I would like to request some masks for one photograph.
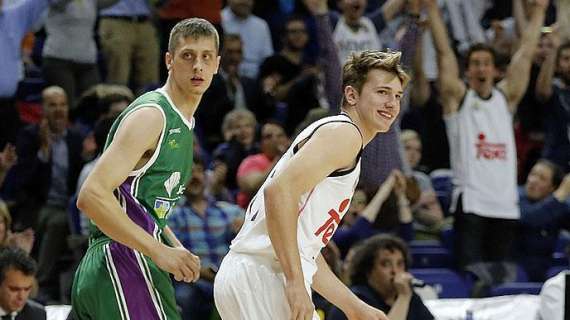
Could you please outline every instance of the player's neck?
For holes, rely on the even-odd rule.
[[[164,87],[164,88],[167,93],[177,109],[188,119],[192,118],[200,102],[202,95],[191,95],[186,94],[177,86],[175,82],[168,79]]]
[[[359,129],[362,135],[363,141],[363,145],[365,146],[376,136],[377,132],[365,126],[365,124],[360,117],[359,113],[353,108],[349,108],[348,110],[346,109],[342,109],[341,112],[346,114],[350,117],[352,121]]]

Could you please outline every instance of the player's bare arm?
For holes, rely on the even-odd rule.
[[[497,86],[505,93],[510,111],[514,113],[527,88],[530,76],[530,70],[532,59],[540,37],[540,30],[543,24],[545,16],[545,12],[548,5],[549,0],[537,0],[533,2],[531,16],[525,31],[522,35],[521,44],[519,48],[514,55],[507,69],[506,76]]]
[[[346,123],[331,123],[319,128],[313,135],[299,150],[286,167],[266,188],[264,193],[266,210],[268,232],[274,249],[279,260],[286,278],[286,293],[292,313],[293,319],[310,319],[314,308],[306,291],[305,282],[302,271],[297,239],[298,205],[301,195],[310,190],[334,171],[354,166],[356,157],[362,145],[362,139],[358,131],[353,125]]]
[[[429,21],[432,34],[434,41],[437,54],[438,74],[438,82],[440,86],[443,109],[444,114],[451,114],[457,112],[460,102],[466,91],[466,87],[460,77],[458,62],[449,42],[447,31],[442,19],[438,5],[436,0],[425,0],[428,13]]]
[[[345,313],[348,319],[353,320],[365,319],[376,320],[387,320],[386,315],[381,311],[368,305],[361,300],[343,283],[338,278],[332,271],[320,253],[316,260],[318,269],[313,278],[313,289]]]
[[[171,248],[157,241],[131,220],[122,209],[113,192],[128,176],[130,172],[145,164],[140,160],[153,152],[160,136],[164,121],[162,114],[158,109],[151,107],[146,107],[135,111],[124,119],[112,143],[103,154],[81,189],[77,203],[78,207],[92,219],[102,232],[111,238],[150,257],[160,268],[173,274],[177,280],[193,281],[199,277],[199,260],[184,248]]]

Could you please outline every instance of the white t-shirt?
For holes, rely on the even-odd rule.
[[[378,33],[373,23],[368,17],[360,17],[360,26],[356,32],[346,24],[344,17],[341,17],[338,22],[333,33],[333,39],[338,49],[339,59],[342,65],[352,52],[359,52],[365,50],[378,50],[382,49]]]
[[[540,296],[539,319],[544,320],[562,320],[564,319],[566,274],[570,271],[566,270],[551,278],[546,281],[541,289]]]
[[[516,153],[513,130],[513,119],[508,107],[507,100],[502,92],[494,88],[489,99],[481,99],[474,90],[468,89],[463,101],[460,105],[458,112],[445,117],[446,128],[449,141],[451,164],[456,194],[462,193],[463,211],[476,214],[483,217],[507,219],[519,219],[520,213],[518,204],[516,162]]]
[[[358,156],[357,163],[353,169],[334,173],[320,182],[310,191],[302,195],[299,204],[299,213],[297,237],[305,281],[312,283],[312,278],[317,269],[315,260],[321,249],[325,247],[338,227],[341,219],[348,210],[351,199],[357,184],[360,172],[360,156]],[[288,162],[294,155],[298,144],[311,137],[316,130],[323,125],[333,122],[352,122],[347,115],[339,115],[321,119],[313,123],[299,134],[290,147],[275,166],[266,180],[250,203],[246,212],[244,224],[237,236],[232,242],[230,249],[235,252],[243,254],[250,254],[277,261],[277,258],[267,231],[264,198],[264,190],[268,183],[287,166]]]

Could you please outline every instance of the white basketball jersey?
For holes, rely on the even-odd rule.
[[[513,130],[513,119],[508,107],[506,98],[502,92],[493,87],[491,98],[485,100],[479,97],[474,90],[468,89],[457,113],[445,117],[446,126],[450,147],[451,163],[456,189],[456,194],[462,193],[463,211],[476,214],[484,217],[508,219],[518,219],[520,215],[518,204],[516,165],[516,153]]]
[[[349,208],[349,204],[357,184],[360,172],[360,153],[354,168],[343,171],[337,171],[323,180],[308,192],[302,195],[298,205],[298,223],[297,238],[305,281],[312,282],[312,278],[317,269],[315,259],[321,250],[328,242],[338,227],[340,221]],[[341,114],[316,121],[300,133],[293,142],[291,146],[277,163],[266,180],[248,206],[245,217],[245,222],[237,236],[233,241],[230,248],[234,252],[264,256],[277,262],[277,257],[272,246],[267,230],[264,197],[264,189],[271,180],[280,173],[297,151],[298,143],[308,140],[318,128],[328,123],[335,122],[345,122],[352,123],[348,116]]]
[[[366,50],[378,50],[382,49],[378,33],[373,23],[368,17],[360,17],[360,26],[356,32],[346,24],[344,17],[341,17],[338,22],[333,33],[333,39],[338,49],[338,53],[341,64],[343,64],[352,52],[358,52]]]

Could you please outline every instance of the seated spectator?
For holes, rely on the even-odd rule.
[[[366,303],[385,312],[390,320],[402,320],[409,319],[420,320],[435,319],[417,294],[413,291],[411,283],[413,276],[407,272],[410,262],[409,252],[405,243],[397,237],[386,235],[378,235],[366,240],[354,251],[349,268],[351,291]],[[332,320],[346,319],[343,312],[333,307],[327,319]]]
[[[10,247],[14,247],[19,248],[23,250],[29,255],[31,251],[34,243],[34,231],[30,228],[27,229],[21,232],[11,232],[11,225],[12,219],[8,207],[4,201],[0,200],[0,249]]]
[[[226,183],[230,191],[237,192],[238,188],[236,178],[238,168],[243,159],[250,155],[256,154],[260,151],[255,143],[255,132],[257,123],[254,114],[247,110],[239,109],[232,111],[225,116],[222,125],[222,131],[225,142],[219,145],[214,151],[212,155],[213,161],[221,161],[227,165],[227,176]]]
[[[431,228],[439,235],[439,227],[443,221],[444,217],[442,209],[438,201],[429,176],[417,168],[419,164],[422,156],[422,144],[419,136],[414,130],[403,130],[400,136],[401,143],[404,147],[404,157],[408,164],[412,170],[412,176],[419,187],[421,193],[419,199],[412,207],[415,222],[418,228],[427,231]]]
[[[243,46],[241,38],[238,34],[225,34],[221,54],[220,69],[218,73],[214,75],[210,86],[205,93],[196,112],[196,121],[198,130],[204,143],[204,147],[211,152],[220,143],[224,141],[219,126],[222,122],[225,115],[232,110],[243,109],[253,109],[257,95],[257,85],[254,79],[242,75],[239,69],[240,64],[243,59]]]
[[[237,180],[240,191],[237,196],[237,204],[241,207],[245,209],[252,198],[261,186],[274,166],[289,146],[290,142],[282,126],[273,122],[268,122],[262,126],[261,131],[260,153],[246,157],[241,163],[238,169],[237,176]]]
[[[23,320],[45,320],[47,317],[44,307],[37,303],[29,299],[30,294],[34,285],[37,267],[35,262],[27,253],[20,249],[14,248],[5,248],[0,250],[0,319]]]
[[[349,211],[361,208],[364,208],[356,213],[356,217],[352,225],[343,224],[332,237],[344,257],[353,244],[379,233],[392,233],[397,234],[403,239],[410,242],[413,238],[413,229],[412,225],[413,219],[409,201],[406,195],[406,182],[404,177],[401,172],[394,170],[379,188],[377,192],[365,206],[361,203],[356,203],[349,208]],[[356,192],[352,199],[359,196]]]
[[[243,219],[243,211],[237,206],[227,203],[216,201],[207,197],[205,193],[206,183],[203,164],[199,158],[195,157],[191,179],[185,191],[185,197],[168,217],[168,225],[184,247],[200,257],[201,263],[200,279],[195,283],[175,282],[176,299],[182,310],[182,319],[209,319],[214,308],[213,291],[213,283],[216,272],[223,258],[229,250],[229,244],[241,226]]]
[[[570,196],[570,174],[563,176],[561,169],[553,163],[547,160],[539,160],[532,169],[524,186],[519,187],[520,205],[521,209],[520,230],[518,240],[516,244],[517,261],[523,266],[529,277],[529,281],[540,282],[545,281],[547,269],[551,266],[552,254],[555,248],[561,229],[570,229],[570,206],[568,200]]]
[[[568,301],[568,297],[564,298],[568,291],[567,288],[570,271],[566,270],[551,278],[546,281],[543,286],[540,293],[540,305],[538,309],[538,320],[561,320],[568,319],[568,315],[565,315],[565,309],[568,310],[568,306],[565,307],[565,300]]]

